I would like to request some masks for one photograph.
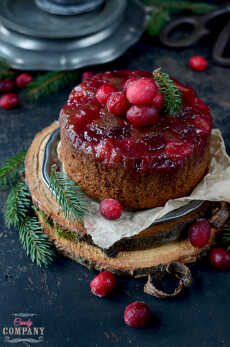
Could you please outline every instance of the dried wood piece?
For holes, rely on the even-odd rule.
[[[220,207],[215,213],[209,220],[209,222],[214,228],[219,229],[220,229],[219,231],[223,228],[227,221],[229,217],[229,212],[227,208],[227,203],[222,201]]]
[[[159,283],[159,280],[156,280],[156,275],[153,276],[151,273],[148,277],[148,280],[144,287],[144,292],[157,298],[165,298],[174,297],[178,295],[184,287],[188,287],[191,285],[192,281],[192,277],[191,273],[189,269],[185,264],[178,262],[175,262],[168,264],[162,269],[163,274],[162,272],[163,278],[167,273],[179,279],[178,285],[175,289],[173,293],[168,293],[161,290],[156,287],[156,284]]]

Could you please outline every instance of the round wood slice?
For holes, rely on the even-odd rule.
[[[118,253],[116,257],[112,258],[108,257],[101,249],[85,241],[75,241],[64,238],[58,234],[51,224],[46,223],[44,219],[40,217],[40,221],[43,227],[44,232],[48,234],[49,238],[55,245],[58,250],[64,255],[90,268],[96,269],[100,271],[107,270],[120,274],[128,274],[134,276],[149,274],[155,268],[162,264],[168,264],[174,262],[188,263],[196,261],[200,254],[207,249],[214,240],[216,232],[225,224],[228,214],[226,207],[223,203],[221,209],[217,210],[213,212],[213,219],[212,236],[209,244],[205,248],[199,249],[194,248],[188,240],[175,241],[156,247],[144,250],[122,251]],[[27,154],[25,164],[25,173],[26,181],[31,192],[34,204],[48,217],[60,226],[62,230],[87,233],[83,225],[77,221],[71,222],[66,220],[57,203],[53,196],[52,198],[49,190],[42,179],[41,170],[43,159],[45,145],[49,137],[52,133],[60,124],[56,121],[36,135],[32,144]],[[218,213],[222,216],[222,219],[218,217]],[[221,210],[222,214],[218,212]]]

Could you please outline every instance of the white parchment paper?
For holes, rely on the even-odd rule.
[[[100,215],[98,203],[91,199],[89,201],[89,212],[84,219],[84,225],[91,236],[95,244],[105,249],[111,247],[114,243],[123,238],[133,236],[138,234],[143,230],[150,226],[155,220],[160,218],[171,211],[187,204],[191,200],[225,201],[230,203],[230,158],[226,152],[223,138],[222,138],[220,130],[214,129],[211,134],[211,142],[210,147],[211,155],[211,159],[208,172],[202,180],[196,187],[189,196],[171,200],[166,203],[165,206],[136,212],[130,212],[124,211],[121,217],[115,221],[111,221],[107,220]]]

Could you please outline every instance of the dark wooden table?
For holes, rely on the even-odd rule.
[[[169,300],[158,300],[143,293],[144,279],[137,280],[125,278],[119,279],[119,292],[110,298],[100,299],[92,295],[89,289],[89,283],[95,274],[82,266],[67,259],[58,259],[46,269],[42,269],[32,264],[22,248],[16,230],[7,230],[3,218],[3,204],[7,193],[1,193],[0,242],[0,334],[3,327],[12,326],[12,313],[26,312],[38,314],[34,317],[34,325],[45,327],[45,339],[37,346],[64,347],[106,347],[110,346],[159,347],[219,347],[230,346],[229,319],[230,301],[229,303],[230,272],[218,273],[210,268],[208,262],[191,266],[194,279],[193,285],[178,298]],[[207,41],[188,49],[178,51],[166,49],[157,41],[144,36],[139,43],[134,46],[121,58],[112,63],[94,68],[95,72],[116,69],[145,69],[151,71],[159,66],[176,78],[194,87],[205,102],[211,106],[214,118],[214,125],[222,130],[228,150],[230,150],[230,101],[229,97],[230,69],[219,67],[211,62],[211,43]],[[31,104],[24,100],[20,108],[10,111],[0,110],[0,162],[23,149],[28,148],[35,134],[58,117],[58,112],[65,101],[72,86],[70,86],[58,94]],[[127,327],[123,322],[123,312],[126,305],[134,300],[143,300],[150,306],[155,318],[148,328],[138,330]],[[189,57],[200,54],[210,59],[208,71],[200,73],[192,71],[188,66]],[[21,343],[17,345],[31,346],[29,343]],[[0,335],[0,346],[5,345]]]

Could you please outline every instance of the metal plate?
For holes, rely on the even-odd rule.
[[[79,39],[51,40],[41,39],[28,36],[17,33],[8,29],[0,23],[0,57],[5,58],[15,69],[30,70],[43,70],[56,71],[71,70],[88,66],[105,63],[113,60],[120,56],[132,45],[137,42],[146,28],[146,13],[143,7],[136,0],[129,0],[129,4],[124,14],[124,18],[120,24],[118,23],[118,27],[113,28],[114,32],[112,34],[105,31],[100,32],[91,36]]]
[[[84,3],[81,1],[67,1],[65,2],[69,4],[63,4],[63,1],[57,0],[53,2],[49,0],[35,0],[36,3],[41,9],[46,11],[52,14],[61,15],[69,15],[80,14],[89,12],[93,10],[99,6],[105,1],[103,0],[85,0]]]
[[[45,184],[49,187],[49,177],[51,168],[53,164],[57,165],[60,170],[62,165],[58,158],[57,153],[57,146],[60,140],[60,130],[58,127],[51,135],[45,146],[43,162],[42,169],[42,173],[43,179]],[[161,218],[155,221],[152,225],[154,225],[165,222],[168,222],[184,216],[200,208],[204,201],[197,200],[193,200],[186,205],[182,207],[172,211]]]
[[[3,25],[9,29],[25,35],[27,35],[38,38],[55,39],[79,37],[92,34],[106,29],[120,18],[123,14],[127,5],[127,0],[107,0],[104,5],[92,12],[75,16],[62,16],[52,15],[38,8],[34,1],[35,0],[2,0],[1,3],[0,20]]]

